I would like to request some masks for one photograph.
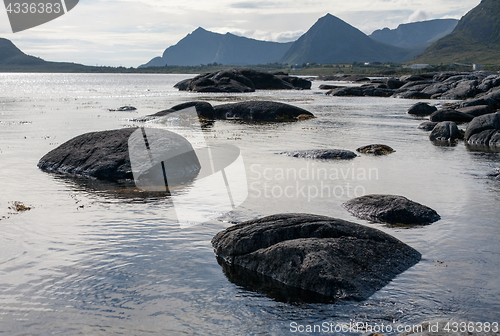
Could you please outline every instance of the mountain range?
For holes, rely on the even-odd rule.
[[[377,62],[402,62],[411,60],[415,55],[410,51],[373,40],[361,31],[338,18],[330,14],[321,18],[303,35],[296,41],[292,45],[279,62],[291,64],[301,64],[306,62],[325,63]]]
[[[396,30],[385,29],[375,32],[375,38],[371,38],[356,28],[330,14],[321,18],[304,34],[296,42],[282,43],[261,41],[234,35],[230,33],[220,34],[208,31],[200,27],[185,37],[176,44],[167,48],[161,57],[156,57],[139,67],[174,65],[186,66],[191,65],[210,64],[214,62],[226,65],[238,65],[263,64],[277,62],[292,64],[300,64],[308,62],[323,63],[382,62],[403,62],[411,60],[414,56],[423,51],[425,47],[437,39],[451,32],[453,23],[456,25],[457,20],[434,20],[399,26]]]
[[[290,48],[291,42],[287,43],[282,43],[262,41],[234,35],[230,33],[222,34],[211,32],[199,27],[176,44],[167,48],[161,57],[156,57],[140,67],[173,65],[184,66],[216,63],[234,65],[263,64],[272,63],[278,61],[285,52]]]
[[[43,72],[87,72],[93,68],[79,64],[62,62],[49,62],[37,57],[27,55],[18,48],[9,40],[4,38],[0,38],[0,71],[8,70],[9,71],[20,71]]]
[[[403,48],[419,49],[422,52],[434,42],[445,36],[450,34],[458,24],[459,20],[453,19],[437,19],[432,20],[402,24],[395,29],[386,28],[374,31],[370,36],[374,40],[384,43]]]
[[[452,33],[435,42],[420,55],[415,60],[415,62],[422,63],[436,64],[461,63],[479,63],[500,64],[500,0],[482,0],[480,4],[463,16]]]

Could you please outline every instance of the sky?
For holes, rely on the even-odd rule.
[[[310,28],[319,18],[329,13],[343,20],[367,34],[385,27],[395,29],[399,24],[441,18],[460,18],[480,3],[480,0],[361,0],[354,1],[336,0],[271,0],[267,1],[233,0],[80,0],[77,6],[66,14],[45,24],[17,33],[12,33],[5,8],[0,5],[0,37],[9,39],[25,53],[51,61],[73,62],[88,65],[136,67],[163,53],[166,48],[174,44],[198,27],[220,33],[230,32],[237,35],[269,41],[283,42],[294,41]]]

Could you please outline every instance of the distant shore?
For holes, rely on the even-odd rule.
[[[432,66],[420,69],[411,69],[405,64],[394,63],[376,64],[366,64],[358,62],[347,64],[321,64],[311,63],[293,66],[276,63],[261,65],[235,66],[217,64],[213,64],[194,66],[171,66],[157,67],[137,68],[129,67],[89,66],[71,63],[56,63],[48,62],[42,66],[10,66],[0,65],[0,73],[118,73],[161,74],[197,74],[213,72],[225,69],[238,68],[248,68],[256,70],[272,72],[282,72],[299,76],[313,76],[343,74],[354,74],[376,76],[397,76],[430,72],[453,71],[473,71],[472,65],[458,64]],[[500,65],[484,65],[482,70],[496,71],[500,71]]]

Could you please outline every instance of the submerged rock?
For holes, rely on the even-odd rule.
[[[330,159],[352,159],[358,156],[354,152],[346,150],[338,149],[320,149],[316,150],[303,150],[284,152],[279,154],[294,157],[313,159],[321,159],[325,160]]]
[[[395,152],[392,148],[386,145],[380,144],[371,144],[373,145],[369,145],[358,148],[355,150],[358,152],[366,154],[382,155],[386,155]]]
[[[420,102],[415,104],[406,112],[409,114],[419,116],[426,116],[430,115],[436,111],[438,109],[434,106],[432,106],[427,103]]]
[[[429,224],[441,219],[435,210],[423,205],[410,200],[402,196],[390,195],[378,195],[376,194],[363,196],[344,202],[343,207],[353,215],[359,218],[379,222],[393,224]]]
[[[315,293],[319,296],[305,296],[306,301],[322,301],[340,299],[364,300],[391,281],[395,276],[411,267],[421,259],[420,253],[392,236],[375,229],[338,219],[308,214],[279,214],[237,224],[217,234],[211,241],[218,259],[230,281],[240,284],[250,284],[256,289],[270,296],[293,301],[304,299],[303,293]]]
[[[500,112],[479,116],[475,118],[468,126],[465,133],[465,139],[467,144],[475,146],[494,147],[500,147]]]
[[[425,131],[432,131],[434,128],[438,123],[439,122],[424,121],[426,122],[422,122],[418,127],[418,129],[421,129]]]
[[[463,132],[458,129],[457,125],[453,122],[448,121],[444,121],[437,124],[433,129],[429,137],[431,141],[439,143],[440,142],[444,142],[449,143],[459,139],[463,139]]]
[[[38,167],[44,171],[69,175],[89,177],[110,181],[129,180],[134,180],[130,158],[129,145],[129,138],[142,130],[138,128],[126,128],[122,129],[87,133],[76,137],[66,142],[43,156],[38,163]],[[141,129],[153,135],[148,138],[150,148],[161,149],[152,155],[166,160],[175,156],[165,164],[167,176],[172,177],[177,181],[186,181],[196,177],[200,169],[200,163],[190,143],[180,135],[162,129]],[[147,166],[152,161],[148,152],[139,150],[135,153],[142,158],[142,163]],[[143,134],[140,134],[139,140],[143,141],[143,146],[145,149]],[[144,169],[144,177],[149,173]],[[150,167],[152,172],[156,167]]]
[[[292,105],[277,102],[267,101],[245,101],[238,103],[223,104],[214,107],[214,110],[216,119],[240,119],[260,121],[292,121],[300,119],[314,118],[313,114],[306,110]]]

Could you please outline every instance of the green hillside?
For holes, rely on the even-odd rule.
[[[437,41],[412,61],[418,63],[440,64],[459,63],[500,64],[500,0],[483,0],[478,6],[473,9],[462,18],[453,32],[449,35]]]

